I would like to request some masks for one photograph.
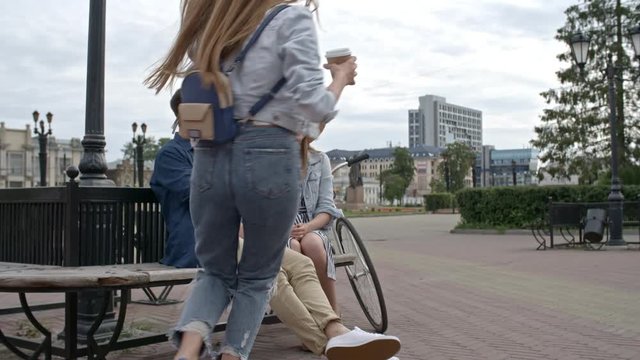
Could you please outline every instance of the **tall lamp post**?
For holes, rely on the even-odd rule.
[[[137,167],[137,171],[138,187],[144,187],[144,155],[143,150],[146,143],[146,134],[147,126],[144,122],[140,126],[142,133],[137,135],[136,135],[138,126],[136,122],[131,124],[132,128],[133,134],[132,142],[135,147],[134,150],[134,184],[135,186],[136,172],[135,167]]]
[[[512,160],[511,165],[512,163],[512,182],[513,186],[515,186],[517,185],[516,162],[515,160]]]
[[[44,120],[39,119],[40,114],[37,110],[32,113],[34,122],[34,133],[38,135],[39,149],[39,157],[40,179],[40,186],[42,187],[46,186],[46,176],[47,154],[48,136],[52,135],[51,124],[53,115],[50,111],[46,115],[48,126],[48,130],[45,130]]]
[[[615,81],[622,81],[619,72],[619,67],[615,66],[613,62],[612,54],[609,52],[606,67],[606,76],[608,84],[608,97],[609,111],[611,154],[611,183],[610,192],[608,196],[610,225],[610,238],[608,242],[608,246],[626,246],[626,242],[623,238],[622,230],[623,216],[623,204],[624,198],[618,171],[619,163],[618,150],[616,100]],[[588,59],[590,39],[586,34],[578,33],[571,37],[570,42],[573,58],[582,72]],[[629,33],[634,50],[635,57],[640,59],[640,26],[630,29]]]
[[[445,180],[446,192],[449,193],[450,191],[450,180],[451,182],[450,175],[449,161],[448,157],[445,157],[444,160],[445,164],[444,165],[445,175]]]

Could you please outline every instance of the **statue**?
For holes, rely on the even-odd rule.
[[[350,167],[349,178],[349,187],[351,188],[355,188],[358,186],[362,186],[363,184],[362,180],[361,173],[360,163],[356,163],[358,164],[355,164]]]

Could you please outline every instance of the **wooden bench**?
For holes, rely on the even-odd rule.
[[[166,334],[158,334],[119,341],[119,337],[123,327],[131,289],[158,286],[185,284],[190,283],[198,269],[178,269],[156,263],[76,267],[45,266],[14,263],[0,263],[0,292],[18,293],[23,311],[32,324],[45,338],[39,343],[21,338],[4,335],[0,329],[0,342],[4,343],[12,352],[24,358],[38,358],[42,353],[48,360],[54,355],[70,359],[86,356],[90,359],[104,359],[110,351],[165,341]],[[51,293],[54,292],[65,293],[65,309],[64,348],[53,345],[51,332],[38,322],[30,308],[26,298],[26,293]],[[87,347],[78,347],[77,311],[78,305],[78,293],[87,290],[97,290],[102,292],[102,309],[87,334]],[[111,338],[107,343],[99,344],[94,340],[94,335],[103,321],[110,301],[113,290],[120,290],[120,302],[117,322]],[[18,348],[24,348],[32,350],[34,354],[28,355]]]
[[[119,339],[126,316],[127,306],[130,302],[132,289],[184,284],[191,282],[198,270],[194,269],[179,269],[156,263],[130,264],[99,266],[73,267],[50,266],[0,262],[0,292],[18,293],[22,309],[31,323],[44,337],[41,343],[17,337],[7,336],[0,331],[0,341],[12,352],[25,359],[30,358],[36,359],[42,354],[49,360],[53,354],[68,359],[74,359],[85,356],[90,359],[105,359],[107,354],[112,351],[166,341],[166,334],[155,334],[123,340]],[[52,333],[41,324],[35,317],[26,298],[26,293],[54,293],[65,293],[64,347],[55,346],[52,341]],[[87,290],[97,290],[102,292],[102,309],[87,334],[87,346],[79,348],[77,323],[78,293]],[[117,322],[110,340],[99,345],[93,338],[105,317],[111,295],[114,290],[120,290],[120,297]],[[352,265],[355,259],[354,254],[335,255],[336,266]],[[280,322],[274,314],[265,315],[263,324],[271,324]],[[219,323],[213,331],[221,331],[225,329],[226,323]],[[31,355],[24,353],[21,348],[33,350]]]

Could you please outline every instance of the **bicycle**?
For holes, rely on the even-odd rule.
[[[335,219],[332,229],[332,249],[336,257],[344,257],[350,260],[338,265],[345,268],[347,276],[357,299],[366,317],[375,330],[380,333],[384,333],[387,329],[388,325],[387,311],[380,283],[371,259],[361,238],[354,226],[345,216]],[[332,174],[344,167],[349,167],[369,158],[369,155],[365,153],[352,158],[335,166],[332,170]]]

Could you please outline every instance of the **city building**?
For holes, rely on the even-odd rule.
[[[472,147],[475,152],[481,152],[483,135],[482,130],[482,111],[458,105],[447,103],[446,98],[434,95],[426,95],[419,98],[419,109],[408,111],[409,148],[421,145],[443,148],[448,144],[456,142],[462,142]]]
[[[481,187],[504,186],[513,186],[515,181],[515,185],[532,185],[537,184],[538,158],[539,151],[531,148],[497,150],[493,145],[484,145],[481,149],[476,158],[475,174],[476,178],[476,186]]]
[[[132,160],[128,159],[122,159],[120,160],[114,161],[107,163],[107,168],[106,175],[108,179],[114,181],[115,185],[121,187],[138,187],[137,180],[134,184],[134,171],[137,171]],[[150,179],[153,173],[154,161],[144,161],[143,170],[144,178],[143,183],[144,187],[149,187]]]
[[[24,129],[13,129],[6,127],[4,122],[0,122],[0,188],[30,187],[39,186],[40,174],[38,137],[33,135],[30,125],[26,125]],[[57,139],[53,136],[49,136],[47,148],[47,170],[46,182],[47,186],[61,186],[67,179],[64,169],[73,164],[78,165],[84,151],[80,139],[74,138],[69,140]]]
[[[365,197],[365,205],[377,205],[383,202],[381,197],[382,185],[379,180],[380,173],[391,168],[394,162],[394,147],[367,149],[360,151],[338,150],[332,150],[326,153],[330,159],[332,168],[347,159],[364,152],[370,155],[368,159],[361,162],[361,173]],[[405,203],[421,203],[423,195],[431,193],[431,181],[436,176],[436,169],[440,161],[441,149],[429,146],[420,145],[408,149],[414,160],[415,172],[413,180],[406,191]],[[336,202],[339,206],[346,197],[346,190],[349,185],[349,167],[341,168],[335,175],[333,180]]]
[[[537,181],[539,186],[564,185],[580,185],[580,176],[575,174],[568,176],[570,177],[558,176],[553,176],[542,167],[539,172],[542,178]]]

